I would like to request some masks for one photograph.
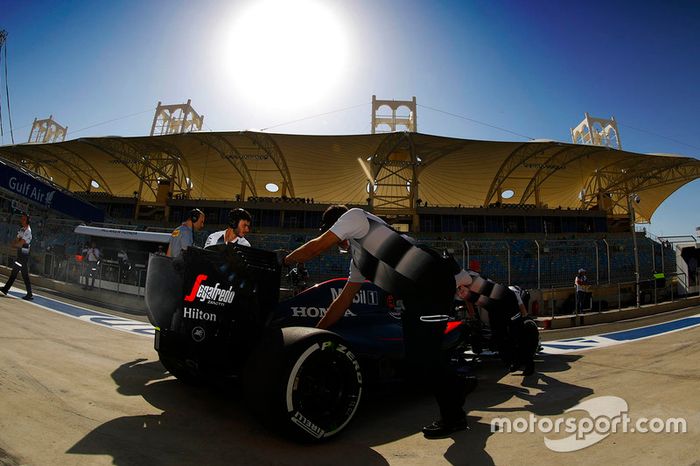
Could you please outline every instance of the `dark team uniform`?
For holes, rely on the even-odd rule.
[[[450,423],[464,418],[465,414],[462,408],[466,395],[466,382],[457,376],[442,353],[441,344],[447,319],[425,320],[420,317],[449,314],[453,303],[455,288],[455,271],[437,252],[419,245],[411,238],[395,231],[379,218],[360,209],[350,209],[329,229],[342,240],[350,240],[352,256],[350,282],[362,282],[366,278],[384,290],[403,299],[404,305],[402,320],[406,358],[415,368],[422,381],[427,382],[435,395],[443,420]],[[370,226],[365,235],[357,237],[364,229],[365,218]]]

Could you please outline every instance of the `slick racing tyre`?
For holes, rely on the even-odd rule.
[[[359,405],[363,387],[360,366],[355,356],[348,348],[340,337],[331,332],[312,328],[291,327],[269,331],[251,358],[244,375],[244,385],[250,406],[262,416],[265,423],[272,428],[282,430],[283,434],[303,442],[317,442],[327,440],[340,433],[352,419]]]

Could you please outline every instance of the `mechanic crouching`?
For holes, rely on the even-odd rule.
[[[421,380],[427,381],[440,409],[440,418],[422,429],[426,439],[445,438],[455,431],[467,429],[467,420],[463,406],[468,391],[473,388],[473,379],[460,378],[448,362],[441,347],[448,314],[453,304],[456,283],[455,278],[454,261],[444,259],[435,251],[416,244],[415,240],[394,230],[379,217],[357,208],[349,209],[342,205],[332,205],[322,215],[321,235],[298,248],[284,258],[284,265],[303,263],[336,246],[351,253],[350,274],[345,286],[316,326],[327,330],[342,317],[366,279],[390,293],[404,300],[402,319],[406,360],[415,367]]]
[[[470,314],[477,314],[475,308],[479,307],[487,310],[491,335],[491,348],[497,352],[508,366],[511,373],[523,368],[523,376],[528,376],[534,373],[534,363],[533,358],[536,345],[533,336],[524,329],[524,322],[527,316],[527,311],[521,296],[522,290],[516,286],[507,287],[482,277],[478,273],[471,271],[462,271],[456,278],[457,286],[456,297],[463,300]]]

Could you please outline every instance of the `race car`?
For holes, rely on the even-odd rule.
[[[368,376],[393,376],[400,372],[403,355],[403,347],[400,315],[402,302],[369,282],[364,284],[344,318],[330,331],[314,328],[327,306],[345,285],[345,279],[331,280],[312,287],[287,300],[279,301],[281,269],[275,252],[233,245],[222,245],[209,249],[189,248],[178,259],[152,254],[149,259],[145,295],[149,319],[156,329],[154,346],[164,367],[178,379],[187,383],[199,383],[214,379],[235,379],[240,381],[249,400],[248,405],[257,410],[267,424],[301,441],[320,441],[335,437],[349,424],[359,406]],[[463,340],[463,321],[451,319],[445,332],[443,347],[447,350],[457,349]]]

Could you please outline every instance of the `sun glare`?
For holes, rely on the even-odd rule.
[[[240,97],[258,104],[284,106],[290,106],[315,103],[342,83],[348,62],[349,42],[339,18],[319,0],[264,0],[253,3],[237,15],[231,27],[225,59],[229,67],[229,78]]]

